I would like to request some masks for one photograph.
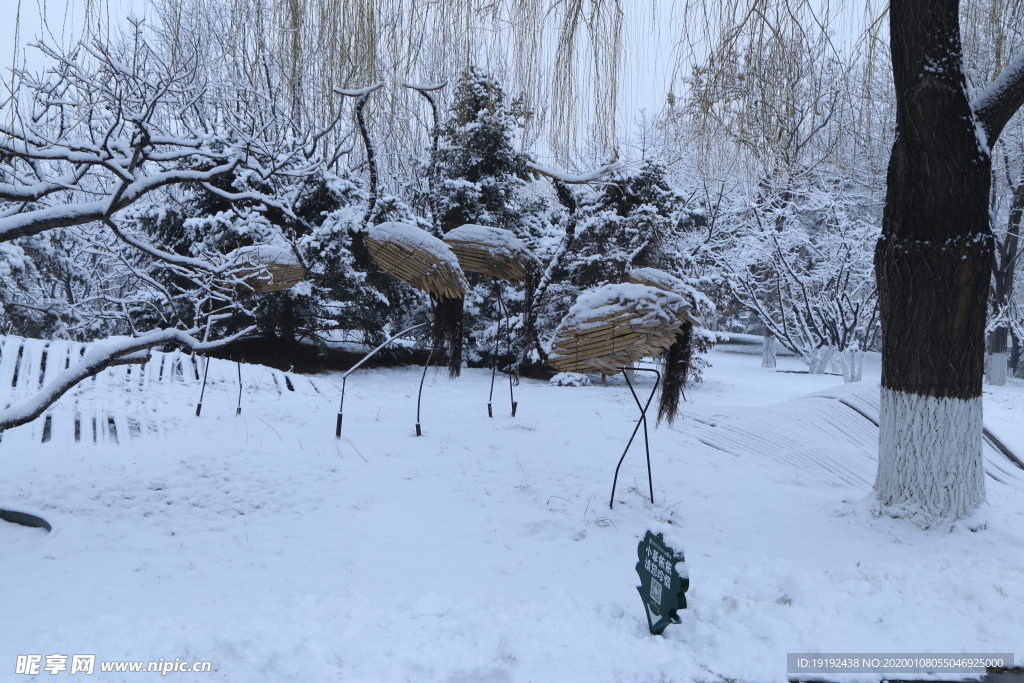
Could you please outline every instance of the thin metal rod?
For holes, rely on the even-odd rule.
[[[417,437],[422,435],[420,418],[420,414],[422,394],[425,378],[428,369],[435,350],[436,349],[432,346],[427,359],[421,378],[417,401],[417,412],[415,429]]]
[[[409,332],[429,324],[430,323],[422,323],[407,328],[393,335],[365,356],[357,363],[343,374],[342,378],[343,382],[342,392],[336,422],[336,437],[340,439],[343,419],[343,410],[345,391],[345,385],[348,376],[393,341]]]
[[[429,321],[412,326],[401,331],[392,336],[377,347],[356,364],[344,373],[343,377],[346,377],[356,370],[391,342],[409,332],[429,324]]]
[[[343,378],[343,383],[340,404],[336,422],[336,438],[340,438],[341,436],[343,417],[343,409],[346,385],[347,381],[347,373]]]
[[[236,361],[237,365],[239,387],[238,402],[236,409],[236,416],[241,414],[241,406],[243,387],[241,373],[241,365],[240,361]]]
[[[196,417],[200,416],[201,411],[205,392],[205,388],[207,383],[207,379],[210,361],[209,357],[205,357],[206,359],[206,363],[204,371],[203,385],[202,386],[200,399],[197,405],[196,410]]]
[[[650,395],[647,400],[646,404],[642,404],[627,375],[626,382],[641,413],[641,417],[633,431],[624,451],[616,467],[609,507],[613,509],[615,489],[620,468],[629,449],[642,424],[644,428],[644,433],[651,500],[653,505],[653,478],[652,480],[646,413],[657,390],[661,377],[660,373],[657,369],[641,368],[631,368],[635,371],[652,372],[656,375],[655,383]],[[618,368],[624,371],[625,368]]]
[[[489,418],[493,417],[492,404],[495,379],[498,362],[498,352],[500,340],[500,335],[501,321],[499,316],[495,333],[494,347],[492,357],[492,372],[489,396],[487,405],[488,415]]]
[[[647,407],[640,407],[640,400],[636,393],[628,374],[624,374],[625,380],[638,406],[641,410],[644,433],[645,448],[649,482],[649,488],[651,503],[654,504],[653,491],[653,485],[650,456],[647,419],[646,414]],[[655,389],[657,386],[658,381],[656,378]],[[648,406],[652,399],[648,398]],[[660,373],[658,378],[660,380]],[[654,392],[652,391],[652,398]]]
[[[511,335],[510,318],[508,309],[504,304],[501,292],[500,283],[498,289],[498,300],[500,309],[504,316],[506,331],[506,353],[511,358],[512,350]],[[509,385],[510,393],[511,413],[512,417],[516,417],[517,404],[514,398],[513,385],[513,373],[510,369],[509,376]],[[500,320],[499,322],[499,330],[500,328]]]

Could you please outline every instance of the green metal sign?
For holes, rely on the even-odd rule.
[[[651,633],[656,635],[661,634],[670,623],[681,623],[676,610],[687,608],[685,594],[689,586],[689,578],[680,576],[675,564],[685,562],[682,552],[677,553],[667,546],[661,533],[655,535],[649,530],[638,546],[638,562],[635,567],[642,583],[637,588],[643,601]]]

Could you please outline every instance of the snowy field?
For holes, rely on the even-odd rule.
[[[358,371],[348,381],[343,440],[333,438],[340,376],[296,377],[257,367],[244,367],[241,416],[234,416],[238,392],[236,365],[214,360],[201,418],[194,415],[200,384],[185,357],[162,356],[142,374],[119,367],[63,399],[50,418],[7,432],[0,443],[0,507],[37,514],[53,524],[50,534],[0,521],[0,680],[33,680],[13,673],[17,654],[96,654],[98,660],[201,660],[213,662],[212,674],[168,673],[168,680],[500,683],[586,681],[785,681],[787,652],[1024,652],[1024,472],[987,446],[988,504],[976,518],[951,528],[922,530],[909,522],[872,515],[869,493],[874,474],[878,362],[869,358],[863,384],[844,387],[840,377],[801,375],[798,359],[779,357],[779,373],[761,369],[759,356],[718,347],[677,423],[651,432],[655,505],[648,500],[642,441],[635,444],[622,468],[614,510],[607,507],[613,471],[638,414],[622,380],[574,389],[526,379],[516,390],[518,417],[509,417],[507,382],[496,387],[495,418],[485,417],[489,372],[470,369],[456,382],[428,373],[423,406],[423,438],[414,437],[418,368]],[[684,541],[691,582],[683,623],[651,637],[636,589],[636,547],[646,528],[670,523]],[[1024,454],[1024,384],[1012,379],[1009,387],[985,388],[986,425],[1017,455]],[[84,680],[151,680],[156,674],[97,674]]]

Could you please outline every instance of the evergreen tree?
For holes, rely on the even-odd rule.
[[[125,331],[107,321],[87,315],[87,310],[76,306],[80,300],[103,295],[117,296],[120,283],[114,278],[95,278],[96,268],[89,268],[94,259],[87,251],[87,246],[73,230],[61,230],[50,233],[22,238],[0,245],[0,333],[45,339],[68,338],[89,339]]]
[[[485,71],[474,66],[464,72],[456,89],[448,119],[442,124],[437,160],[438,183],[437,198],[438,223],[443,233],[466,224],[478,224],[510,230],[529,244],[540,234],[539,217],[544,203],[529,198],[526,191],[529,183],[534,177],[527,167],[530,156],[516,149],[516,136],[530,115],[519,98],[509,100],[500,84]]]
[[[678,279],[678,285],[693,302],[699,314],[709,314],[713,308],[696,286],[700,283],[693,276],[694,262],[686,247],[693,232],[703,225],[703,213],[689,209],[685,197],[669,183],[664,167],[647,159],[635,173],[621,172],[608,183],[575,201],[575,232],[571,243],[555,271],[538,316],[540,331],[550,333],[583,292],[606,284],[626,282],[631,269],[649,267],[664,271]],[[658,417],[672,423],[686,384],[700,381],[706,361],[697,354],[708,351],[712,342],[686,323],[662,363],[663,384]]]
[[[529,115],[520,98],[510,99],[497,80],[482,69],[472,66],[463,73],[455,91],[448,118],[442,123],[437,157],[436,222],[443,233],[469,223],[509,230],[530,247],[535,248],[547,229],[545,201],[530,196],[529,185],[535,176],[528,168],[529,156],[517,149],[517,137]],[[513,327],[522,332],[529,305],[522,292],[503,282],[484,282],[481,277],[470,275],[472,287],[465,300],[465,329],[470,339],[468,360],[490,362],[501,315],[498,304],[499,291],[509,309]],[[513,363],[513,357],[503,357],[502,362]]]
[[[319,344],[337,337],[338,332],[357,333],[357,340],[375,344],[383,340],[385,330],[391,322],[401,323],[421,304],[419,296],[411,288],[380,271],[374,265],[358,233],[365,212],[366,194],[360,183],[347,176],[317,174],[298,183],[285,194],[293,199],[289,213],[280,209],[254,210],[243,202],[230,203],[204,188],[195,188],[135,212],[134,219],[157,246],[185,257],[212,250],[224,254],[245,246],[273,243],[293,245],[309,269],[305,279],[290,290],[253,294],[258,335],[288,353],[302,353],[300,342]],[[195,285],[159,262],[148,264],[154,277],[183,302],[187,302]],[[409,211],[397,199],[383,198],[377,216],[379,220],[409,220]],[[269,190],[255,187],[251,176],[226,179],[220,189],[237,193],[249,189]],[[156,301],[143,315],[154,315],[160,302]],[[188,312],[187,306],[178,306],[178,313]]]
[[[620,172],[600,188],[577,199],[575,237],[556,270],[539,314],[538,324],[542,331],[551,332],[583,291],[611,283],[625,282],[632,268],[653,267],[669,273],[693,286],[698,284],[692,276],[693,260],[686,248],[690,235],[703,225],[704,217],[700,211],[689,207],[685,197],[669,183],[664,167],[647,159],[635,173]]]

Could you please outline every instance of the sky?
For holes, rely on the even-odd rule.
[[[0,51],[5,77],[15,59],[20,63],[23,57],[31,67],[41,63],[32,50],[25,47],[43,37],[49,43],[69,44],[79,36],[83,27],[87,4],[87,0],[0,0],[0,6],[3,10],[0,21]],[[106,0],[100,4],[112,17],[125,16],[145,5],[144,0]]]

